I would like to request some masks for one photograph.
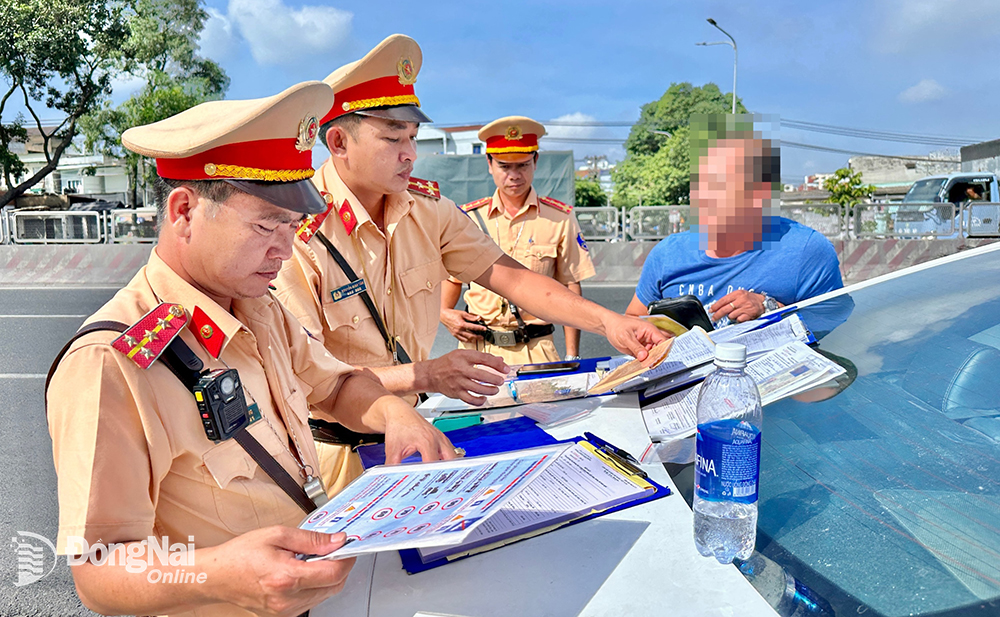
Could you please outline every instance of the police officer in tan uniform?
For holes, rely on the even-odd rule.
[[[333,92],[322,82],[305,82],[267,99],[209,102],[157,123],[128,130],[121,136],[124,147],[157,160],[160,238],[148,261],[127,286],[91,317],[54,367],[47,393],[47,412],[57,475],[60,516],[56,551],[83,559],[71,569],[80,598],[87,607],[104,614],[173,615],[299,615],[340,590],[354,561],[301,562],[296,553],[325,554],[343,544],[345,537],[302,531],[295,527],[324,496],[316,475],[319,463],[307,422],[309,410],[359,432],[385,433],[389,462],[420,450],[425,460],[455,457],[450,442],[408,405],[365,376],[329,355],[267,291],[283,260],[291,256],[293,238],[304,215],[323,211],[327,205],[311,183],[311,153],[320,117],[330,106]],[[219,417],[239,428],[229,440],[197,402],[198,389],[180,377],[197,375],[195,363],[209,369],[236,369],[236,381],[216,382],[226,398],[239,389],[247,404],[241,413]],[[121,556],[113,563],[94,544],[122,543],[128,555],[145,561],[149,540],[194,545],[193,563],[162,562],[151,556],[158,578],[135,572]],[[164,363],[181,341],[189,351],[186,368]]]
[[[321,120],[320,134],[332,156],[319,168],[314,181],[329,203],[327,213],[306,226],[295,245],[295,257],[283,267],[276,284],[278,298],[333,354],[354,365],[368,367],[387,389],[402,396],[434,391],[478,405],[485,395],[496,393],[507,367],[500,358],[472,350],[456,350],[432,361],[429,356],[439,319],[441,284],[449,275],[465,282],[475,281],[511,299],[541,319],[560,322],[603,334],[618,348],[645,358],[647,349],[663,338],[657,329],[640,320],[616,314],[570,293],[563,285],[530,271],[508,257],[451,201],[441,197],[436,184],[410,177],[416,155],[415,140],[420,122],[428,122],[413,88],[423,61],[420,48],[412,38],[393,34],[361,59],[336,70],[324,80],[334,89],[334,104]]]
[[[493,121],[480,129],[478,136],[485,144],[489,170],[497,187],[493,195],[461,206],[473,219],[507,254],[532,271],[553,278],[577,295],[583,295],[579,282],[596,274],[589,252],[571,207],[550,197],[539,197],[532,185],[538,154],[538,140],[546,133],[543,125],[527,117],[511,116]],[[558,361],[560,358],[552,337],[554,326],[541,320],[495,293],[473,282],[465,296],[468,312],[453,309],[461,291],[461,282],[451,278],[444,284],[440,320],[459,341],[462,348],[476,349],[502,357],[509,364],[520,364]],[[566,326],[566,360],[579,359],[580,330]]]

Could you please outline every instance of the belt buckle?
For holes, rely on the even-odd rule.
[[[512,331],[493,331],[494,345],[501,347],[511,347],[517,345],[516,337],[516,333]]]

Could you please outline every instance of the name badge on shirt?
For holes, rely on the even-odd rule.
[[[331,292],[332,298],[335,303],[352,297],[367,290],[364,279],[359,279],[332,291]]]

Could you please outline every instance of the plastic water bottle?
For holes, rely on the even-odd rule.
[[[698,428],[695,465],[695,489],[693,499],[695,545],[703,556],[714,556],[720,563],[729,564],[734,558],[749,559],[755,547],[762,416],[760,397],[756,383],[745,374],[746,347],[736,344],[720,344],[716,346],[715,370],[702,384],[697,403],[697,420]]]

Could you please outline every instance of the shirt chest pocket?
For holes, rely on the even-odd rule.
[[[524,248],[521,252],[519,260],[525,267],[537,273],[552,277],[555,273],[556,260],[558,253],[557,246],[552,244],[546,244],[532,243]]]
[[[278,514],[285,510],[278,501],[277,486],[264,486],[261,482],[272,482],[267,476],[254,480],[258,465],[233,438],[209,448],[203,455],[202,461],[209,475],[218,518],[222,525],[235,534],[241,534],[261,527],[279,524],[284,519]],[[262,441],[269,452],[274,445],[267,443],[259,431],[255,431],[255,437]]]
[[[399,278],[406,304],[406,312],[401,311],[397,317],[400,321],[396,326],[397,330],[406,327],[413,327],[417,333],[424,334],[431,330],[436,332],[440,311],[440,283],[447,278],[448,274],[440,259],[408,269],[400,274]],[[408,312],[413,322],[406,324],[404,316]]]

